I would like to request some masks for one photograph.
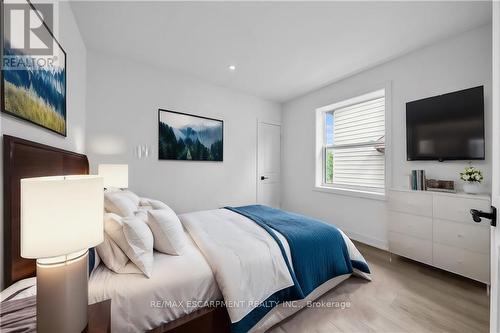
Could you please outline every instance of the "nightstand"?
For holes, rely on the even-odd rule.
[[[111,333],[111,300],[106,300],[88,306],[88,325],[86,330],[83,331],[86,333]]]
[[[4,312],[0,321],[0,332],[4,328],[1,324],[8,325],[12,329],[18,328],[19,330],[23,329],[31,332],[36,330],[36,295],[18,300],[0,302],[0,313]],[[88,323],[87,328],[82,332],[89,333],[111,333],[111,300],[106,300],[88,306]],[[19,315],[15,314],[19,311]]]

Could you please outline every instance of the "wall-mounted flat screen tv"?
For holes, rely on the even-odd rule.
[[[484,99],[483,86],[468,89],[406,103],[407,145],[407,160],[484,160],[485,156],[484,121]]]

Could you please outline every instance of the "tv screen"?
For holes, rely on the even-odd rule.
[[[407,160],[483,160],[485,156],[484,127],[484,103],[483,86],[473,88],[406,103],[407,140]]]

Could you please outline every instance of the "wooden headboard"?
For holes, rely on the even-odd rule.
[[[3,180],[4,190],[4,270],[6,287],[21,279],[35,276],[36,272],[35,260],[21,258],[20,253],[20,180],[24,178],[47,176],[78,174],[89,174],[89,165],[87,156],[10,136],[3,135],[3,158],[4,176]],[[58,203],[54,202],[54,209],[57,209]]]

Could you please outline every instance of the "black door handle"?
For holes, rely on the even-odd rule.
[[[261,176],[261,178],[259,179],[264,180],[269,179],[269,177]]]
[[[492,211],[489,213],[481,211],[475,209],[471,209],[470,212],[473,218],[474,222],[480,223],[482,220],[482,218],[490,219],[491,220],[491,224],[492,226],[496,226],[497,212],[496,207],[492,206],[491,207]]]

